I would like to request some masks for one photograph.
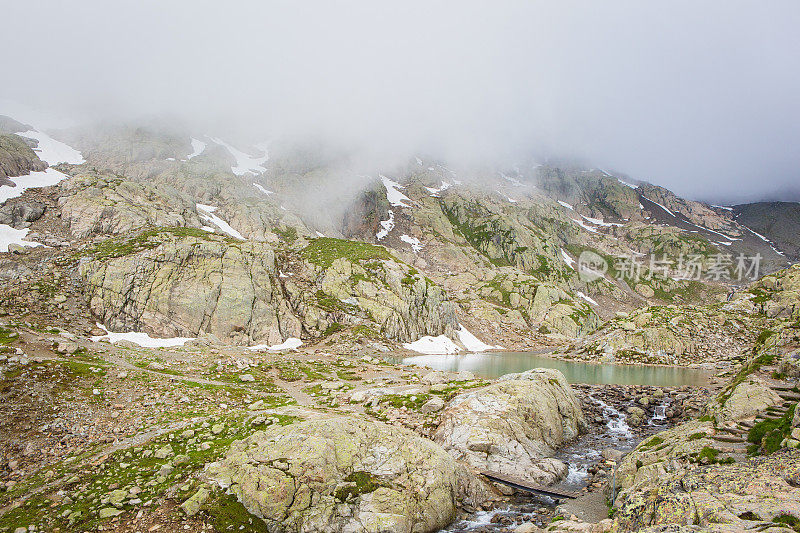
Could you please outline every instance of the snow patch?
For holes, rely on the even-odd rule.
[[[516,186],[525,186],[522,182],[515,178],[507,175],[501,172],[500,171],[500,176],[507,181],[508,181]]]
[[[268,190],[259,184],[257,183],[253,183],[253,184],[257,189],[263,193],[268,196],[274,194],[274,192]]]
[[[266,349],[272,351],[289,350],[293,350],[298,348],[304,343],[298,338],[291,337],[282,343],[272,346],[265,344],[251,346],[246,349],[251,350],[262,350]]]
[[[230,236],[241,240],[245,240],[243,236],[226,222],[214,213],[218,208],[214,206],[201,204],[197,203],[196,208],[200,211],[198,213],[202,219],[213,224],[218,227],[221,231]]]
[[[187,156],[187,159],[191,159],[202,154],[205,149],[207,145],[206,143],[200,140],[191,137],[191,145],[193,149],[193,152]]]
[[[733,241],[740,240],[742,239],[738,238],[731,237],[722,233],[696,224],[691,224],[694,226],[702,230],[710,232],[720,236],[724,238],[729,241]],[[732,243],[727,243],[730,244]]]
[[[624,185],[633,189],[638,189],[638,186],[626,182],[621,179],[617,178],[618,182]]]
[[[402,344],[404,348],[424,354],[455,354],[462,350],[457,346],[451,339],[444,335],[440,335],[436,337],[430,336],[424,336],[414,342]]]
[[[421,244],[418,238],[412,237],[404,234],[400,236],[400,240],[409,244],[414,252],[415,253],[419,253],[422,249],[424,245]]]
[[[781,256],[785,257],[785,254],[777,249],[771,241],[761,234],[756,232],[747,226],[741,225],[746,229],[758,237],[765,242],[770,245],[771,249],[777,254]]]
[[[92,336],[91,340],[97,342],[101,340],[106,339],[113,343],[120,341],[128,341],[143,347],[152,348],[182,346],[189,341],[194,340],[194,338],[177,337],[171,338],[158,338],[150,337],[147,333],[139,332],[127,332],[125,333],[111,332],[101,324],[97,322],[97,327],[105,331],[106,335]]]
[[[479,339],[470,332],[462,325],[460,325],[460,329],[458,333],[459,339],[466,349],[471,352],[481,352],[492,349],[499,348],[485,343]]]
[[[624,224],[620,223],[614,223],[606,222],[602,219],[593,218],[584,216],[582,215],[583,218],[587,221],[593,224],[606,227],[613,226],[621,226]]]
[[[33,247],[42,246],[42,244],[24,240],[30,230],[27,228],[21,229],[17,229],[5,224],[0,224],[0,252],[8,252],[8,245],[15,244],[26,247]]]
[[[436,188],[426,187],[424,188],[429,191],[431,197],[438,197],[439,193],[443,192],[452,186],[451,184],[444,181],[442,181],[440,187]]]
[[[376,235],[377,240],[381,240],[387,236],[389,232],[393,229],[395,225],[394,220],[394,215],[392,210],[388,210],[389,219],[379,222],[382,228]]]
[[[594,306],[598,306],[599,304],[594,300],[593,299],[582,292],[580,291],[575,292],[578,296]]]
[[[598,233],[597,229],[593,227],[588,225],[584,222],[582,220],[572,219],[571,220],[584,229],[593,233]]]
[[[563,249],[560,249],[563,261],[572,269],[575,270],[574,266],[575,262],[575,260],[570,257]]]
[[[85,160],[80,152],[65,144],[52,138],[47,134],[34,130],[27,131],[15,134],[32,139],[38,140],[38,145],[34,150],[40,159],[52,166],[60,163],[79,164],[85,163]]]
[[[558,203],[562,206],[568,209],[573,210],[574,210],[574,207],[570,204],[566,202],[559,200],[558,199]]]
[[[247,174],[259,174],[265,172],[266,168],[263,166],[270,157],[264,145],[255,147],[264,151],[264,156],[260,157],[253,157],[245,153],[240,151],[218,138],[210,137],[212,141],[226,148],[229,152],[236,160],[236,165],[230,168],[235,175],[240,176]]]
[[[517,200],[514,199],[506,195],[504,195],[507,200],[511,203],[517,203]]]
[[[25,190],[55,185],[66,178],[66,175],[52,168],[48,168],[43,171],[33,172],[27,175],[7,179],[15,183],[15,187],[4,185],[0,185],[0,204],[9,199],[21,196]]]
[[[387,192],[387,199],[392,206],[399,207],[412,207],[410,199],[399,190],[405,187],[383,175],[379,176]],[[405,203],[407,201],[410,203]]]
[[[657,205],[663,209],[665,211],[674,217],[677,218],[677,216],[669,209],[665,206],[648,198],[647,199],[647,200]]]

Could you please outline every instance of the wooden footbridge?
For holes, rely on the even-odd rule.
[[[515,489],[537,494],[544,495],[556,499],[574,499],[580,497],[576,493],[561,491],[557,489],[542,486],[511,476],[496,472],[488,471],[481,471],[480,474],[493,482],[502,484],[511,487]]]

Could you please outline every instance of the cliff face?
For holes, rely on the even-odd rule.
[[[458,327],[455,310],[442,289],[390,255],[383,248],[332,239],[318,239],[296,253],[273,250],[268,244],[227,238],[190,228],[165,228],[147,231],[135,237],[110,239],[95,248],[79,267],[91,311],[110,328],[119,331],[141,330],[159,336],[198,336],[206,333],[236,344],[278,344],[290,337],[319,337],[348,325],[365,325],[396,341],[411,341],[425,335],[454,334]],[[288,265],[285,273],[278,264]]]

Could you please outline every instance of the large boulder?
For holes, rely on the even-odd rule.
[[[719,445],[711,438],[715,432],[713,422],[690,421],[661,432],[641,442],[634,450],[627,454],[618,467],[616,472],[617,482],[621,488],[626,489],[633,487],[645,487],[657,482],[663,477],[669,473],[683,469],[692,457],[700,453],[704,447]]]
[[[0,224],[6,224],[16,228],[27,227],[33,222],[39,219],[44,213],[46,209],[46,205],[33,201],[24,201],[20,199],[16,199],[12,202],[7,202],[0,207]]]
[[[523,373],[503,376],[498,382],[479,390],[462,394],[453,399],[442,412],[440,424],[433,436],[452,456],[479,470],[488,470],[515,476],[536,483],[550,484],[564,477],[567,471],[566,464],[550,457],[557,447],[577,436],[584,423],[580,405],[562,373],[552,369],[534,369]]]
[[[242,441],[234,442],[226,456],[220,462],[209,465],[207,472],[223,486],[229,487],[249,512],[265,520],[272,530],[299,532],[373,532],[422,533],[440,530],[454,520],[459,489],[459,468],[455,461],[438,445],[405,429],[352,417],[339,417],[306,421],[258,432]]]
[[[722,407],[722,414],[725,420],[739,420],[754,416],[760,412],[770,407],[779,405],[783,403],[783,399],[773,390],[758,378],[751,378],[743,381],[734,387]]]

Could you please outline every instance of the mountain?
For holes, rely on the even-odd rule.
[[[360,154],[311,142],[254,142],[192,132],[179,124],[92,124],[51,132],[3,118],[0,145],[0,288],[0,529],[12,531],[178,530],[205,531],[433,531],[491,520],[497,531],[637,531],[647,528],[695,526],[713,532],[797,524],[800,417],[797,413],[800,279],[796,204],[707,205],[629,176],[567,161],[525,161],[467,166],[425,155],[375,161]],[[582,523],[568,507],[508,499],[511,492],[477,473],[486,470],[523,484],[576,483]],[[604,379],[616,373],[661,376],[636,386]],[[420,355],[427,364],[464,364],[457,372],[433,371],[408,364]],[[568,383],[567,369],[580,369],[588,383]],[[518,356],[525,368],[512,374],[504,365]],[[541,356],[566,373],[527,359]],[[596,504],[610,495],[611,512]]]
[[[800,232],[800,202],[758,202],[732,206],[736,221],[747,227],[774,244],[776,248],[782,251],[792,261],[800,261],[800,244],[797,239]]]
[[[596,169],[529,163],[512,166],[457,168],[442,161],[417,157],[363,174],[353,155],[313,145],[279,142],[260,148],[234,145],[213,136],[191,135],[167,126],[115,126],[104,124],[54,132],[86,162],[58,165],[67,176],[49,194],[50,208],[40,220],[23,222],[36,234],[42,226],[84,251],[79,274],[86,284],[90,312],[110,329],[142,331],[157,336],[196,336],[207,334],[241,344],[281,343],[289,338],[317,339],[344,329],[364,326],[389,340],[403,343],[444,335],[463,348],[457,333],[462,324],[488,344],[521,347],[589,335],[617,312],[627,312],[648,304],[699,303],[723,297],[736,277],[736,257],[761,254],[761,274],[789,264],[773,242],[766,241],[737,212],[680,198],[666,189]],[[695,279],[681,271],[687,261],[710,269],[725,256],[718,275]],[[584,276],[579,261],[586,256],[601,261],[602,276]],[[209,270],[221,275],[191,280],[184,273]],[[11,206],[29,206],[26,194],[8,201]],[[243,299],[250,314],[235,310],[235,296]],[[130,269],[143,274],[134,278],[124,274]],[[322,264],[313,260],[319,252],[326,256]],[[242,277],[233,286],[221,281]]]

